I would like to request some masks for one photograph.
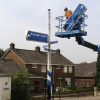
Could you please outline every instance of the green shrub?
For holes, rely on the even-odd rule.
[[[71,91],[70,89],[61,87],[61,88],[58,89],[58,93],[65,93]]]

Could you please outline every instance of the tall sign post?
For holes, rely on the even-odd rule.
[[[50,72],[51,64],[51,52],[50,48],[51,50],[50,39],[50,35],[51,31],[50,26],[50,9],[48,9],[48,50],[47,63],[47,78],[48,92],[48,96],[47,100],[51,100],[51,70]]]
[[[48,9],[48,35],[43,33],[31,31],[28,31],[26,36],[26,40],[31,41],[43,42],[49,44],[47,45],[46,46],[45,44],[44,49],[48,51],[47,54],[47,79],[48,93],[47,92],[48,95],[47,100],[51,100],[51,84],[52,86],[51,81],[51,51],[55,52],[55,50],[51,50],[51,46],[49,45],[54,44],[58,42],[59,41],[56,41],[50,42],[50,35],[51,31],[50,22],[50,9]],[[46,48],[47,47],[49,48]]]

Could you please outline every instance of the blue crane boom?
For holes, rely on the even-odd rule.
[[[75,39],[76,37],[76,42],[80,45],[81,45],[94,50],[94,51],[98,51],[99,53],[100,49],[100,46],[96,45],[86,41],[80,36],[76,36]]]

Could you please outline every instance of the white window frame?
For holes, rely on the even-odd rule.
[[[51,73],[52,71],[52,64],[49,69],[50,71]]]
[[[46,72],[46,65],[41,65],[41,72]]]
[[[73,67],[71,66],[69,66],[69,73],[72,73],[73,71]]]
[[[63,68],[64,73],[68,73],[68,66],[66,64]]]
[[[37,64],[32,64],[32,68],[37,68]]]
[[[71,87],[71,78],[65,78],[65,82],[67,82],[67,87]]]
[[[84,80],[83,85],[86,86],[86,81],[85,82]]]
[[[79,84],[82,85],[82,81],[79,81]]]
[[[88,81],[87,84],[87,86],[90,86],[90,81]]]
[[[77,80],[76,82],[75,80],[75,86],[79,85],[78,84]]]

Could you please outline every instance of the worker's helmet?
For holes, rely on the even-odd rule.
[[[68,10],[67,6],[64,10],[64,11]]]

